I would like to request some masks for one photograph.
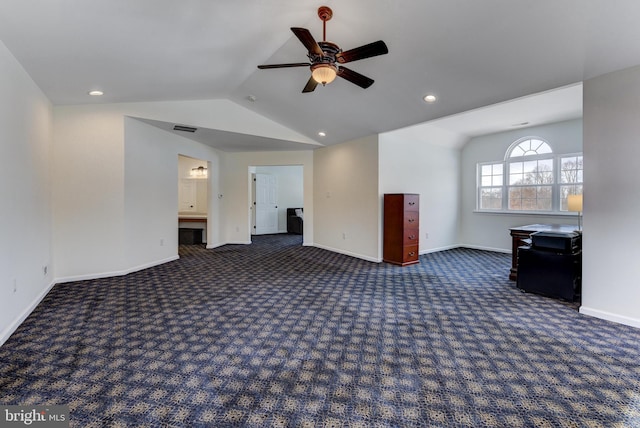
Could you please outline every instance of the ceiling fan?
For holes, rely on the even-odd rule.
[[[337,75],[363,88],[367,88],[374,84],[373,80],[342,65],[351,62],[388,53],[388,48],[382,40],[358,47],[350,50],[344,51],[336,44],[326,40],[326,22],[332,18],[333,13],[330,7],[322,6],[318,9],[318,16],[323,22],[323,41],[316,42],[309,30],[292,26],[291,30],[307,49],[310,63],[297,63],[258,65],[258,69],[265,69],[299,67],[310,67],[311,75],[302,93],[313,92],[318,84],[326,85],[334,80]]]

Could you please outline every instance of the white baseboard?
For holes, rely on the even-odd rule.
[[[318,244],[307,244],[304,246],[312,246],[333,252],[353,257],[361,259],[372,262],[378,263],[382,262],[382,259],[377,258],[363,255],[342,250],[331,247]]]
[[[462,246],[455,244],[457,245],[453,245],[435,248],[420,251],[419,254],[421,255],[443,251],[449,250],[457,248],[459,248]]]
[[[489,247],[473,245],[461,244],[463,245],[458,245],[459,248],[466,248],[479,250],[488,251],[511,254],[512,253],[511,249],[505,249]]]
[[[86,280],[97,279],[126,275],[135,272],[179,259],[178,254],[164,259],[151,262],[124,270],[118,271],[99,273],[81,275],[56,278],[54,283],[62,283]]]
[[[225,243],[218,243],[216,244],[210,244],[212,245],[207,244],[206,248],[208,249],[212,249],[221,247],[227,244]]]
[[[4,344],[15,331],[33,311],[37,306],[44,298],[47,294],[53,287],[57,283],[52,282],[42,290],[30,305],[22,311],[18,317],[6,328],[0,333],[0,347]]]
[[[455,245],[452,245],[429,249],[420,251],[420,255],[444,251],[459,248],[466,248],[504,253],[511,253],[510,250],[499,249],[495,248],[466,245],[453,244]],[[377,263],[384,261],[381,259],[362,255],[318,244],[310,243],[303,243],[303,246],[311,246],[346,255]]]
[[[640,328],[640,319],[637,319],[616,314],[592,308],[581,306],[579,312],[586,315],[602,319],[637,328]]]

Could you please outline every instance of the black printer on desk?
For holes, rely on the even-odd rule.
[[[530,235],[531,239],[531,246],[535,249],[542,251],[548,251],[563,254],[573,254],[581,250],[581,241],[582,235],[578,232],[542,232],[535,232]]]
[[[531,246],[522,247],[518,248],[518,266],[517,287],[523,291],[535,293],[576,302],[580,298],[581,288],[581,232],[575,232],[564,233],[558,232],[536,232],[531,235]]]

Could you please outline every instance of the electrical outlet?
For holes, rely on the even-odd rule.
[[[43,267],[43,275],[46,276],[48,272],[48,267],[49,266],[45,265]]]
[[[346,239],[345,240],[347,239],[347,235],[344,231],[342,234],[342,239]]]
[[[425,233],[425,239],[429,239],[429,233]]]
[[[162,237],[160,240],[160,246],[164,246],[164,240]]]
[[[13,293],[16,293],[17,291],[17,279],[15,278],[13,278]]]

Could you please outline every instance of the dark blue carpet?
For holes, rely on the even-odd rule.
[[[454,426],[463,427],[583,427],[640,426],[640,330],[580,315],[575,305],[518,291],[508,279],[510,255],[462,249],[424,255],[419,264],[403,268],[385,264],[376,264],[302,245],[298,235],[256,236],[252,246],[226,246],[211,251],[197,246],[181,247],[181,260],[121,277],[57,285],[0,350],[0,404],[69,404],[73,426],[223,427],[227,426],[338,427]]]

